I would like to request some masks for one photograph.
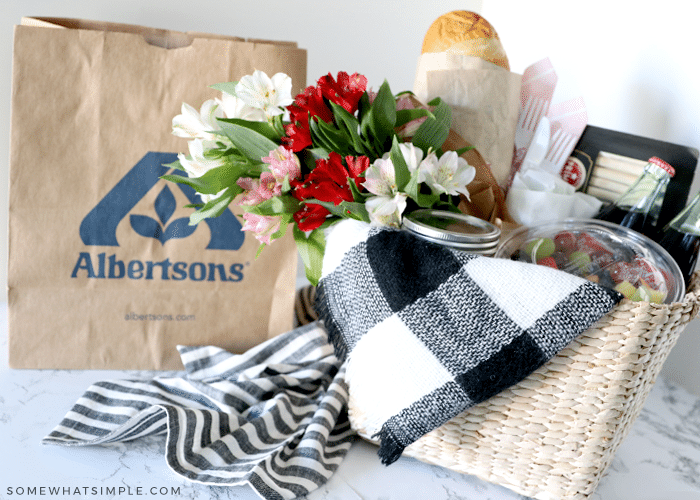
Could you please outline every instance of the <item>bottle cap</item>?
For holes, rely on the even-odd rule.
[[[501,232],[499,228],[487,221],[469,215],[445,211],[428,209],[423,209],[412,212],[404,217],[402,227],[417,236],[428,241],[457,249],[480,254],[493,254],[499,242]]]
[[[675,174],[675,169],[669,164],[663,160],[657,157],[653,157],[648,160],[648,162],[658,166],[668,172],[672,178]]]

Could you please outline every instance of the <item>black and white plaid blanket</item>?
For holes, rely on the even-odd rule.
[[[314,322],[272,339],[242,355],[234,355],[215,347],[179,347],[186,374],[180,377],[162,377],[149,380],[115,380],[96,383],[79,399],[63,420],[42,442],[49,444],[72,445],[93,445],[128,441],[151,435],[166,435],[165,459],[172,470],[190,480],[213,485],[249,485],[262,497],[269,500],[286,499],[304,496],[326,482],[342,461],[350,447],[354,436],[347,420],[347,389],[343,378],[344,371],[334,354],[324,329]]]
[[[356,406],[368,415],[368,431],[378,436],[381,442],[379,453],[383,463],[390,464],[399,458],[404,448],[465,410],[516,383],[535,370],[606,313],[621,299],[621,294],[582,279],[548,267],[458,252],[420,239],[404,231],[377,229],[352,221],[343,221],[328,237],[321,281],[317,290],[317,309],[340,359],[347,359],[346,379]]]

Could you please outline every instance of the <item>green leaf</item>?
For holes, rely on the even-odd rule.
[[[333,125],[329,124],[322,120],[318,120],[317,123],[318,130],[325,138],[328,143],[332,146],[332,150],[344,156],[345,156],[353,152],[350,147],[351,142],[351,138],[349,137]]]
[[[413,120],[424,117],[430,117],[434,118],[434,115],[429,110],[420,108],[397,110],[396,115],[396,122],[395,127],[397,128],[402,126],[408,123]]]
[[[211,218],[219,216],[225,211],[236,195],[230,189],[220,197],[205,204],[201,210],[197,211],[190,215],[190,225],[195,225],[197,224],[206,218]]]
[[[361,96],[358,105],[358,120],[361,121],[363,116],[368,112],[371,106],[369,98],[369,94],[366,90]]]
[[[370,114],[371,108],[368,95],[366,91],[361,97],[358,106],[358,120],[360,123],[360,128],[362,136],[366,137],[370,137],[371,133],[369,123],[371,118]]]
[[[457,206],[458,202],[454,203],[451,196],[449,201],[444,201],[440,200],[439,202],[434,205],[434,208],[459,214],[462,213]]]
[[[265,243],[261,243],[258,248],[255,255],[255,259],[257,259],[261,254],[263,250],[267,245]]]
[[[289,221],[283,219],[280,222],[280,228],[274,233],[269,237],[272,242],[277,239],[283,236],[286,232],[287,226],[289,225]],[[268,246],[264,243],[261,243],[256,253],[255,258],[257,259],[260,255],[265,247]]]
[[[385,80],[381,86],[372,104],[369,112],[370,118],[369,126],[373,136],[376,140],[375,144],[384,144],[393,133],[396,121],[396,106],[395,99],[390,89],[388,82]]]
[[[235,88],[238,82],[225,82],[211,85],[210,88],[212,88],[231,95],[235,95]]]
[[[347,202],[345,201],[341,203],[342,207],[348,210],[354,219],[369,223],[370,219],[369,214],[364,203],[365,202]]]
[[[185,171],[184,167],[181,164],[179,160],[177,160],[173,162],[168,164],[163,164],[162,166],[167,168],[171,168],[182,171]]]
[[[410,179],[411,175],[405,160],[399,146],[399,144],[396,136],[394,136],[390,153],[395,173],[395,181],[399,191],[403,191]]]
[[[284,194],[288,193],[292,188],[290,184],[289,175],[288,173],[284,178],[281,184],[281,192]]]
[[[351,144],[355,155],[367,155],[367,149],[359,133],[360,124],[356,117],[348,112],[342,107],[332,102],[330,103],[334,116],[335,120],[340,129],[344,131],[346,136]]]
[[[356,183],[355,179],[348,179],[348,185],[350,186],[354,201],[356,202],[360,202],[364,204],[364,202],[368,196],[368,194],[362,193]]]
[[[304,203],[309,204],[317,204],[322,206],[326,208],[332,214],[339,217],[347,218],[347,213],[345,209],[340,205],[336,205],[332,202],[325,202],[312,198],[304,200]]]
[[[463,147],[456,150],[455,151],[458,156],[460,156],[465,153],[475,148],[473,147],[475,146],[465,146],[467,147]]]
[[[310,283],[316,287],[321,277],[323,261],[323,257],[325,250],[325,237],[322,229],[319,228],[312,231],[308,235],[299,229],[297,225],[293,225],[293,235],[301,258],[304,263],[306,276]]]
[[[236,181],[241,177],[247,174],[254,174],[258,169],[244,164],[227,163],[221,166],[211,169],[200,177],[194,178],[187,177],[175,174],[165,174],[160,178],[173,182],[189,185],[198,192],[204,194],[215,194],[227,187],[231,187],[236,186]]]
[[[283,218],[280,222],[280,228],[276,232],[271,235],[271,241],[275,241],[273,240],[283,237],[286,232],[286,230],[289,224],[292,219],[290,216],[289,219]]]
[[[416,170],[411,176],[411,178],[405,188],[406,194],[422,208],[432,208],[440,199],[438,194],[426,194],[420,192],[420,185],[418,181],[419,175],[419,170]]]
[[[284,128],[283,115],[284,114],[280,114],[273,117],[271,125],[276,132],[279,138],[280,138],[286,135]]]
[[[435,118],[429,118],[423,122],[412,139],[412,143],[416,146],[426,151],[431,148],[437,150],[443,145],[448,136],[452,119],[451,112],[451,108],[439,98],[436,98],[428,104],[434,107],[433,114]]]
[[[326,148],[316,147],[317,148],[312,148],[308,150],[312,157],[312,162],[308,169],[312,170],[315,166],[315,161],[319,159],[328,159],[330,151]]]
[[[200,189],[206,189],[206,185],[198,178],[190,178],[185,176],[174,174],[167,174],[159,177],[167,181],[188,185],[195,189],[196,191],[201,192]]]
[[[259,121],[249,121],[241,119],[237,119],[219,118],[218,121],[220,122],[238,125],[254,131],[275,142],[279,142],[284,133],[280,134],[270,123]]]
[[[325,202],[314,199],[306,199],[305,203],[311,203],[320,205],[327,209],[333,215],[343,218],[350,218],[367,222],[370,222],[369,216],[365,204],[361,202],[350,202],[344,201],[337,205],[331,202]]]
[[[313,117],[309,121],[309,129],[313,145],[321,148],[328,151],[335,151],[335,145],[330,142],[320,129],[318,122]]]
[[[236,148],[250,160],[255,163],[260,163],[262,158],[268,156],[270,152],[278,147],[278,144],[261,134],[247,127],[232,123],[222,122],[221,125],[223,133],[230,139]]]
[[[276,196],[262,202],[254,206],[248,206],[244,207],[246,211],[260,215],[271,216],[294,213],[301,208],[301,202],[289,195],[283,196]]]
[[[411,198],[415,200],[419,194],[420,186],[418,179],[420,174],[420,170],[416,169],[411,175],[409,181],[405,187],[404,192]]]

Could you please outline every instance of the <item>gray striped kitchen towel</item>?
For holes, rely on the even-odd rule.
[[[166,461],[173,471],[191,480],[212,485],[250,485],[264,499],[288,499],[303,496],[324,484],[337,468],[351,446],[353,435],[347,417],[347,389],[344,379],[344,370],[328,342],[326,331],[314,322],[269,340],[241,355],[235,355],[215,347],[178,347],[186,373],[178,377],[163,377],[147,380],[115,380],[96,383],[80,398],[58,426],[42,442],[46,444],[81,446],[128,441],[151,435],[166,435]]]

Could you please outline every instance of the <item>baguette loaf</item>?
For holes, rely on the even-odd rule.
[[[422,50],[422,54],[444,52],[475,56],[497,65],[505,69],[510,70],[507,56],[496,31],[482,16],[470,11],[454,11],[441,16],[432,23],[425,35]]]

